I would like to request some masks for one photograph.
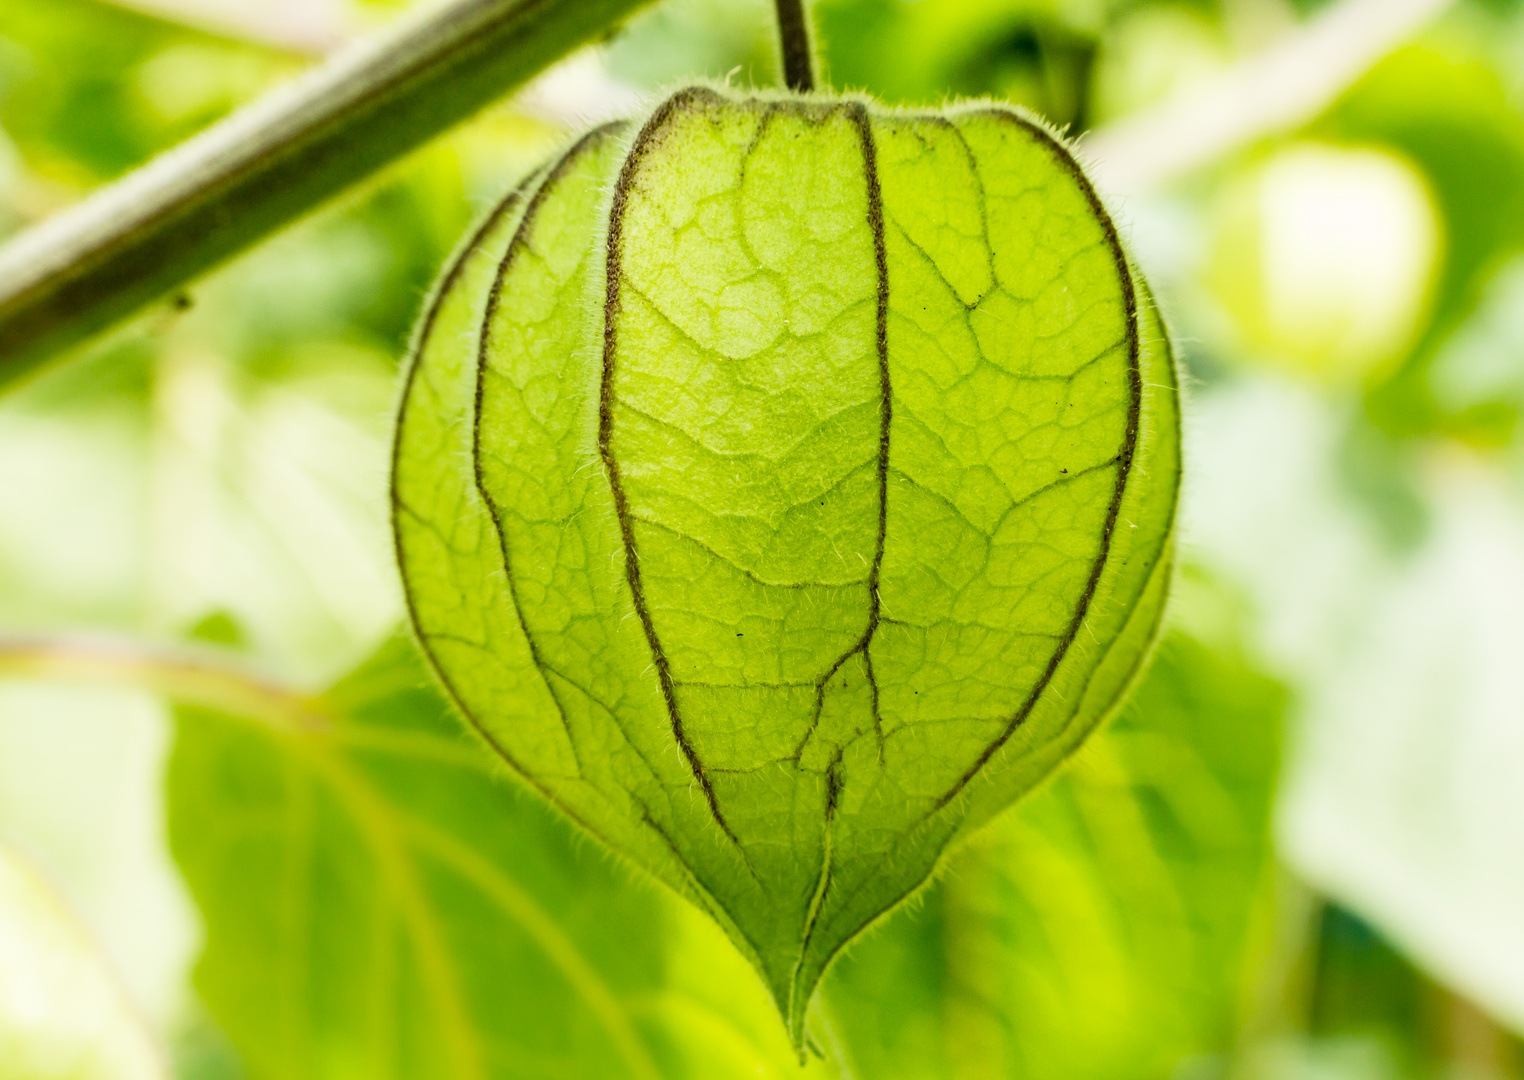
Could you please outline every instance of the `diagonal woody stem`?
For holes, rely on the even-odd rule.
[[[447,130],[580,45],[603,34],[650,0],[444,0],[403,21],[398,27],[343,51],[296,82],[279,88],[213,127],[0,248],[0,386],[27,374],[48,359],[116,324]]]

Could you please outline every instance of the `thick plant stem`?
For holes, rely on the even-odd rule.
[[[777,0],[777,19],[780,37],[782,65],[785,84],[791,90],[802,93],[813,91],[816,87],[815,59],[809,18],[805,8],[806,0]]]
[[[362,41],[289,86],[284,86],[0,249],[0,384],[14,381],[48,359],[119,322],[453,126],[585,42],[597,37],[650,0],[445,0],[373,40]]]

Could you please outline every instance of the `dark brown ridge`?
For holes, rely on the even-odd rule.
[[[883,735],[879,704],[879,688],[868,647],[881,621],[879,585],[887,535],[887,501],[890,435],[893,410],[888,356],[887,327],[889,296],[885,228],[875,142],[872,137],[870,113],[861,102],[850,101],[835,107],[845,111],[858,131],[863,153],[867,193],[867,217],[874,243],[877,278],[875,348],[880,380],[880,433],[876,469],[879,502],[875,549],[867,580],[869,611],[863,635],[816,681],[813,718],[788,759],[797,764],[815,732],[823,711],[825,688],[851,657],[861,654],[872,700],[871,709],[881,754]]]
[[[877,277],[876,354],[880,377],[881,425],[877,471],[879,507],[875,554],[868,575],[869,617],[862,639],[828,671],[816,686],[816,722],[822,710],[825,684],[851,655],[861,653],[872,698],[872,714],[881,755],[883,744],[878,687],[869,648],[880,621],[879,583],[887,536],[887,501],[892,402],[887,333],[889,288],[884,217],[876,149],[867,108],[860,102],[850,102],[846,109],[859,133],[864,160],[868,222],[873,236]],[[790,992],[790,1013],[794,1011],[798,974],[809,949],[825,899],[832,886],[832,863],[829,831],[833,823],[843,782],[841,775],[843,748],[839,746],[826,771],[827,795],[824,814],[826,834],[821,876],[803,934]],[[813,731],[813,724],[795,754],[796,761]]]
[[[883,736],[879,707],[879,692],[869,647],[880,621],[879,585],[887,534],[887,499],[891,428],[893,413],[887,334],[889,290],[884,217],[877,159],[868,111],[861,102],[852,102],[849,113],[859,132],[863,151],[868,204],[868,218],[874,241],[877,282],[876,352],[880,378],[881,426],[877,473],[879,501],[875,554],[868,576],[869,618],[860,647],[872,696],[872,713],[881,755]]]
[[[1017,125],[1036,138],[1068,173],[1082,191],[1103,228],[1123,290],[1126,309],[1130,403],[1115,487],[1104,526],[1101,546],[1074,615],[1037,684],[997,738],[981,754],[979,758],[935,804],[933,814],[951,802],[1005,744],[1026,719],[1049,684],[1084,623],[1109,556],[1111,542],[1136,450],[1140,426],[1142,395],[1138,301],[1130,270],[1116,227],[1087,176],[1067,150],[1043,126],[1005,109],[989,108],[983,114]]]
[[[545,169],[539,169],[530,175],[492,210],[457,252],[428,302],[411,346],[404,377],[393,444],[389,486],[394,552],[400,569],[406,579],[407,558],[402,545],[398,514],[407,510],[396,487],[408,401],[415,384],[423,353],[445,300],[483,239],[494,227],[523,203],[526,197],[545,177]],[[514,757],[472,714],[445,669],[430,647],[410,591],[404,587],[403,595],[410,622],[422,652],[457,709],[481,739],[503,758],[524,780],[575,820],[596,833],[588,824],[557,800],[550,791],[516,761]]]
[[[621,307],[620,284],[624,217],[634,177],[674,113],[685,106],[701,101],[721,102],[719,94],[697,86],[678,92],[656,110],[634,141],[616,181],[610,209],[605,293],[603,358],[599,402],[598,446],[615,504],[626,561],[625,566],[633,604],[650,649],[675,740],[701,788],[716,823],[737,848],[750,869],[750,861],[720,809],[715,792],[697,752],[686,736],[668,661],[655,630],[646,600],[628,501],[622,486],[620,465],[611,448],[613,428],[613,380],[617,354],[616,320]]]
[[[1005,109],[989,108],[985,113],[1018,125],[1031,134],[1057,158],[1063,168],[1075,179],[1104,229],[1123,286],[1127,323],[1131,401],[1122,449],[1117,459],[1118,477],[1104,528],[1102,545],[1073,618],[1035,688],[1001,733],[947,794],[941,797],[925,818],[929,818],[950,803],[1018,729],[1052,679],[1084,621],[1109,555],[1110,543],[1136,450],[1141,414],[1142,389],[1138,303],[1132,277],[1113,222],[1084,173],[1055,137],[1037,124]],[[949,122],[941,113],[912,118],[940,124]],[[871,919],[853,929],[859,932]]]
[[[472,423],[472,464],[476,489],[491,517],[498,541],[503,569],[515,615],[524,634],[532,661],[557,707],[580,772],[581,764],[560,695],[547,677],[550,673],[575,687],[575,681],[556,671],[546,662],[525,618],[511,562],[507,532],[498,505],[487,489],[481,462],[481,419],[485,389],[486,358],[493,322],[501,298],[503,283],[510,267],[527,245],[537,215],[546,198],[580,158],[599,143],[622,132],[627,125],[623,122],[613,122],[594,129],[575,142],[550,169],[525,210],[523,217],[498,266],[493,279],[479,332]]]

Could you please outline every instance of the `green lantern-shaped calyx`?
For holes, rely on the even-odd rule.
[[[843,945],[927,880],[945,850],[1038,783],[1117,703],[1142,666],[1158,625],[1168,582],[1180,462],[1175,372],[1161,323],[1088,181],[1061,140],[1023,112],[988,104],[911,114],[829,97],[742,97],[698,87],[678,92],[641,123],[603,127],[584,137],[501,204],[455,260],[423,321],[402,407],[393,478],[397,548],[418,636],[462,710],[523,779],[600,839],[709,911],[757,967],[801,1042],[805,1008],[825,966]]]

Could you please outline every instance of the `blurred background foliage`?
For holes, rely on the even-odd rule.
[[[449,714],[403,636],[382,497],[396,373],[421,296],[463,229],[579,122],[696,75],[764,86],[775,81],[769,6],[759,0],[664,0],[606,43],[0,402],[0,1078],[662,1077],[1049,1078],[1053,1080],[1504,1080],[1524,1073],[1524,186],[1524,6],[1514,0],[1458,0],[1298,129],[1259,138],[1163,185],[1108,192],[1175,326],[1192,383],[1184,567],[1159,657],[1130,704],[1053,780],[953,857],[938,882],[856,944],[834,970],[810,1016],[812,1052],[802,1073],[759,984],[713,926],[602,852],[506,779]],[[0,7],[0,236],[47,216],[309,65],[324,50],[395,15],[402,0],[6,0]],[[1025,103],[1096,147],[1110,128],[1192,95],[1351,0],[818,0],[823,59],[833,83],[908,104],[987,94]]]

